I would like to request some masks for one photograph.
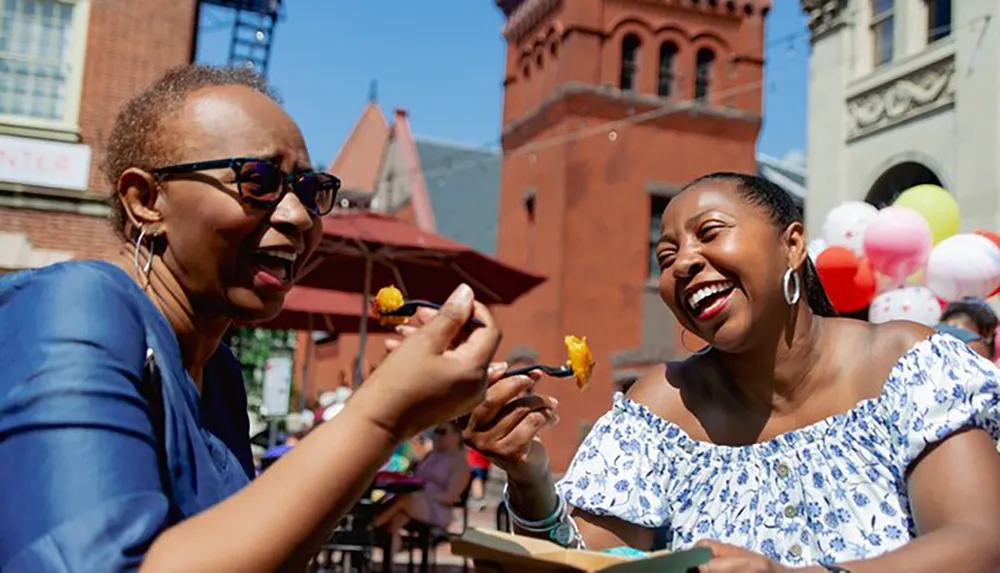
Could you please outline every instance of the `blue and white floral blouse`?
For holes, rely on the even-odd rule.
[[[917,535],[908,500],[906,470],[925,448],[968,426],[980,427],[1000,439],[1000,391],[997,368],[949,335],[937,334],[915,346],[898,360],[878,397],[861,402],[851,410],[765,442],[737,447],[716,445],[692,439],[676,425],[620,394],[615,397],[613,409],[600,419],[582,445],[557,490],[572,505],[593,514],[611,516],[646,527],[667,529],[667,549],[683,549],[706,537],[746,548],[788,566],[841,562],[875,556],[899,547]]]

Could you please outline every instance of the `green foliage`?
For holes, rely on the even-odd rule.
[[[248,398],[248,404],[251,410],[258,412],[262,402],[263,375],[266,362],[274,350],[294,350],[296,331],[286,331],[247,327],[237,327],[230,330],[227,341],[241,366]]]

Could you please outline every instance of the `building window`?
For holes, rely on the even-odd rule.
[[[715,57],[714,53],[711,49],[703,48],[698,50],[696,58],[695,101],[706,102],[709,97],[710,87]]]
[[[630,91],[636,89],[636,80],[638,69],[638,59],[641,42],[637,35],[629,34],[622,39],[621,70],[619,88],[625,91]]]
[[[661,234],[661,221],[663,213],[669,203],[671,198],[668,196],[654,194],[650,196],[650,211],[648,253],[648,275],[651,277],[657,277],[660,273],[659,266],[656,255],[656,250]]]
[[[872,9],[871,30],[873,45],[873,60],[876,67],[892,61],[893,57],[894,31],[894,0],[872,0]]]
[[[675,79],[675,61],[677,53],[677,46],[672,42],[665,42],[660,46],[659,63],[658,86],[658,95],[661,97],[671,97]]]
[[[82,55],[85,39],[87,2],[76,2],[64,0],[0,0],[0,122],[72,125],[76,123],[82,72]]]
[[[932,43],[936,41],[947,37],[951,35],[952,23],[952,4],[951,0],[927,0],[928,24],[928,43]]]

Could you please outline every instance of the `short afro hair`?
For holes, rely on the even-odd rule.
[[[242,86],[263,94],[281,103],[265,77],[248,68],[187,65],[169,70],[155,82],[129,100],[120,110],[110,134],[102,169],[112,189],[110,200],[112,224],[119,235],[127,240],[125,211],[116,188],[121,175],[128,169],[135,168],[150,171],[173,162],[176,151],[166,144],[162,132],[167,118],[181,107],[187,98],[196,91],[213,86]]]

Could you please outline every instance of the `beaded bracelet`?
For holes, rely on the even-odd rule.
[[[512,523],[519,528],[530,533],[547,534],[550,540],[566,548],[585,549],[585,544],[575,521],[570,517],[567,504],[563,498],[557,495],[557,506],[553,513],[542,520],[532,521],[519,516],[514,510],[509,500],[508,485],[504,485],[502,500],[506,507]]]

